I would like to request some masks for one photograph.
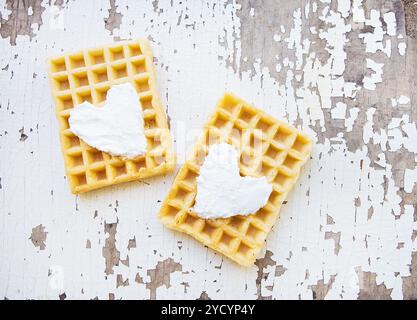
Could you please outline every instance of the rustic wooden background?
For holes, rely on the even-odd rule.
[[[219,298],[282,299],[417,299],[417,133],[416,84],[417,80],[416,1],[384,0],[208,1],[125,1],[1,0],[0,6],[0,298],[69,299],[128,299],[165,298],[214,299]],[[253,267],[242,268],[187,237],[165,229],[155,218],[174,175],[111,187],[77,197],[70,194],[64,175],[63,159],[60,153],[57,124],[46,73],[45,58],[58,53],[135,37],[147,37],[152,40],[160,94],[170,118],[180,165],[186,149],[193,141],[192,132],[203,124],[224,90],[229,90],[276,116],[286,120],[309,133],[317,141],[311,160],[283,209],[279,220],[268,238],[265,249]],[[394,22],[383,14],[393,12]]]

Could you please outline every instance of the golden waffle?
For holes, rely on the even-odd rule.
[[[56,106],[56,113],[59,121],[60,139],[65,162],[67,176],[72,193],[80,193],[119,183],[148,177],[173,171],[175,159],[166,116],[157,93],[152,51],[149,43],[145,38],[134,41],[118,42],[113,44],[54,57],[48,60],[51,87]],[[147,151],[145,155],[131,160],[113,156],[89,146],[72,133],[69,129],[68,119],[72,108],[86,100],[96,105],[103,104],[106,98],[106,93],[114,84],[130,82],[138,92],[142,104],[145,132],[147,139]]]
[[[280,208],[288,193],[295,184],[302,166],[309,158],[312,145],[311,139],[293,127],[270,116],[261,110],[255,108],[233,95],[226,93],[219,102],[214,113],[204,127],[202,135],[196,144],[187,160],[178,173],[159,213],[159,218],[163,224],[172,229],[187,233],[209,247],[220,252],[243,266],[252,265],[263,246],[268,233],[278,217]],[[266,176],[269,182],[273,184],[273,190],[266,205],[254,214],[246,216],[235,216],[228,218],[206,220],[201,218],[192,210],[196,193],[196,178],[199,174],[199,168],[202,164],[207,153],[209,145],[220,142],[226,142],[235,146],[240,153],[239,169],[241,175]]]

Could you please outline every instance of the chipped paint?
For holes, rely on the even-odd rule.
[[[360,23],[365,22],[365,13],[363,7],[363,0],[353,0],[352,5],[352,12],[353,22]]]
[[[14,46],[16,45],[18,36],[27,36],[31,39],[35,36],[35,32],[39,30],[43,23],[42,18],[42,14],[45,9],[42,5],[42,0],[17,1],[13,0],[7,0],[5,6],[6,10],[0,12],[0,36],[4,39],[9,37],[10,45]]]
[[[416,300],[417,298],[417,275],[416,277],[417,269],[417,252],[412,253],[412,259],[410,265],[410,276],[404,277],[402,279],[402,287],[403,295],[404,299],[409,300]]]
[[[380,63],[377,63],[371,59],[366,58],[366,67],[372,70],[372,74],[369,76],[365,76],[363,80],[363,87],[366,89],[370,90],[374,90],[376,89],[376,85],[377,83],[381,83],[382,81],[383,68],[384,64]]]
[[[260,299],[346,299],[369,298],[416,299],[416,280],[417,196],[416,175],[417,135],[415,105],[417,49],[406,30],[410,7],[405,0],[406,17],[400,1],[355,0],[351,1],[272,1],[201,1],[144,1],[140,5],[123,0],[88,3],[74,0],[45,2],[23,7],[4,0],[1,8],[0,86],[8,89],[0,94],[0,152],[3,160],[0,164],[0,205],[2,212],[0,224],[6,232],[0,234],[0,295],[10,298],[21,298],[78,299],[178,298],[201,299],[235,298]],[[183,131],[199,128],[217,99],[225,89],[232,91],[266,110],[306,131],[317,141],[312,158],[281,211],[280,218],[267,240],[265,252],[253,267],[242,268],[186,237],[165,229],[156,221],[155,216],[173,178],[169,176],[104,189],[75,198],[68,192],[58,141],[43,61],[48,55],[127,38],[145,36],[152,40],[161,99],[169,112],[179,160],[185,147],[194,141]],[[47,226],[47,234],[30,236],[36,250],[25,250],[33,226]]]
[[[401,56],[404,56],[406,52],[406,43],[404,42],[400,42],[398,45],[398,51]]]
[[[334,254],[337,255],[338,255],[341,248],[342,248],[340,244],[341,232],[337,232],[337,233],[329,231],[325,233],[325,238],[326,240],[331,239],[334,241]]]
[[[182,265],[169,258],[158,262],[155,269],[151,269],[147,271],[147,274],[150,278],[150,282],[146,283],[146,288],[149,289],[150,294],[149,299],[156,299],[156,292],[159,287],[164,286],[167,288],[171,287],[170,281],[170,277],[171,273],[178,271],[182,271]]]
[[[271,258],[273,254],[271,251],[267,250],[264,257],[256,260],[255,265],[257,266],[258,270],[258,274],[256,279],[256,283],[258,300],[268,300],[272,299],[272,296],[264,296],[262,293],[262,282],[266,280],[267,280],[268,277],[270,273],[264,271],[268,266],[272,267],[276,265],[276,262]]]
[[[47,231],[46,233],[45,228],[42,224],[41,224],[37,226],[33,228],[32,227],[32,232],[30,238],[29,238],[32,242],[34,246],[39,248],[41,250],[45,250],[46,246]]]
[[[108,9],[108,15],[109,16],[104,19],[105,24],[105,28],[111,32],[109,33],[113,36],[115,29],[119,29],[122,22],[122,18],[123,16],[120,12],[116,12],[118,7],[116,4],[116,0],[109,0],[110,4],[110,9]]]
[[[105,273],[108,275],[113,274],[114,272],[113,268],[119,265],[120,257],[120,251],[116,247],[117,222],[115,223],[105,223],[104,231],[108,236],[105,241],[105,244],[102,250],[102,254],[105,260]]]
[[[393,289],[388,289],[384,283],[377,284],[376,278],[376,274],[371,272],[362,272],[360,269],[358,272],[359,276],[360,286],[361,288],[358,295],[358,300],[391,300],[391,294]]]
[[[335,280],[335,275],[331,275],[328,283],[324,283],[323,279],[318,281],[316,284],[310,286],[311,289],[313,294],[313,299],[316,300],[324,300],[329,291],[330,291]]]

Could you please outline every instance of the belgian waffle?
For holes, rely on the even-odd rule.
[[[59,121],[59,128],[62,150],[65,161],[66,172],[72,192],[77,194],[110,185],[166,173],[174,169],[175,159],[168,124],[167,118],[157,93],[152,51],[148,40],[143,39],[132,41],[117,42],[113,44],[84,50],[54,57],[48,60],[50,83],[56,106],[56,114]],[[130,82],[138,92],[143,110],[145,133],[147,140],[147,151],[145,155],[132,159],[126,159],[105,153],[91,147],[72,133],[69,128],[68,119],[72,108],[86,100],[99,107],[105,101],[107,92],[113,85]]]
[[[261,110],[253,107],[232,94],[226,93],[219,102],[215,111],[203,128],[203,134],[197,142],[187,160],[178,173],[159,213],[159,218],[164,225],[172,229],[188,234],[209,247],[220,252],[231,259],[242,265],[247,266],[253,264],[265,241],[267,235],[277,219],[281,206],[287,195],[297,181],[301,167],[309,158],[312,146],[312,142],[310,138],[293,127],[270,116]],[[228,218],[206,220],[200,217],[193,211],[193,207],[197,190],[196,179],[210,145],[219,142],[225,142],[235,146],[240,154],[239,168],[241,176],[266,176],[269,183],[273,183],[273,190],[266,205],[257,212],[247,216],[235,216]]]

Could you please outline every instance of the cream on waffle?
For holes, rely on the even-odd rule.
[[[276,119],[259,109],[252,107],[242,100],[227,92],[219,102],[215,111],[203,128],[203,133],[193,149],[191,155],[179,171],[159,213],[159,218],[164,225],[172,229],[186,233],[211,248],[218,251],[238,263],[245,266],[253,264],[265,241],[267,235],[277,219],[281,206],[287,195],[297,181],[301,168],[309,158],[312,145],[311,139],[292,126]],[[199,174],[199,169],[203,162],[210,145],[220,142],[225,142],[235,146],[240,152],[240,159],[239,168],[241,176],[265,176],[274,187],[266,205],[255,213],[247,216],[241,216],[237,215],[232,217],[206,220],[198,216],[193,210],[196,193],[196,178]]]
[[[72,193],[80,193],[123,182],[135,180],[166,173],[174,169],[175,159],[169,130],[167,118],[157,92],[152,50],[147,39],[138,40],[118,42],[108,45],[79,51],[54,57],[48,60],[50,83],[56,106],[56,114],[59,121],[60,140],[65,161],[66,172]],[[147,142],[147,151],[145,155],[132,159],[117,157],[90,147],[70,131],[68,121],[71,109],[85,100],[98,106],[105,101],[107,92],[113,85],[130,82],[138,92],[143,110],[144,125]]]

